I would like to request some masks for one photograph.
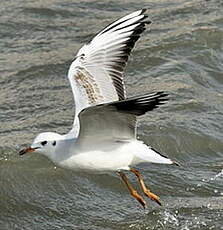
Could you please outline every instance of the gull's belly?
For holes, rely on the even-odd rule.
[[[132,162],[134,157],[130,152],[123,149],[124,150],[111,152],[111,151],[107,152],[103,151],[92,151],[81,153],[74,155],[60,163],[61,167],[69,168],[73,170],[88,171],[107,171],[128,170],[129,166]]]

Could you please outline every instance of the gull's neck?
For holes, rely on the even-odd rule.
[[[65,138],[67,139],[62,139],[58,141],[57,140],[56,148],[51,150],[54,150],[46,154],[46,156],[52,161],[56,164],[61,166],[62,163],[69,158],[73,153],[73,151],[76,140],[75,138]]]

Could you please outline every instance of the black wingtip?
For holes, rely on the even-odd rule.
[[[147,8],[143,8],[142,7],[141,14],[144,14],[148,9]]]
[[[175,161],[174,160],[172,164],[175,165],[179,167],[181,166],[181,164]]]
[[[149,111],[151,111],[163,104],[168,100],[167,95],[168,97],[168,94],[163,92],[156,92],[154,93],[148,93],[141,96],[137,96],[133,97],[120,101],[109,103],[110,105],[116,107],[117,110],[127,113],[133,114],[137,116],[143,115],[144,114]]]
[[[152,21],[150,19],[145,21],[146,18],[147,20],[148,16],[149,15],[144,14],[147,12],[148,8],[143,8],[141,11],[141,15],[144,15],[144,18],[142,20],[144,24],[148,25],[152,23]]]

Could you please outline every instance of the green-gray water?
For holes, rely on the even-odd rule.
[[[223,44],[223,0],[197,0],[117,1],[35,0],[2,0],[0,4],[0,159],[0,230],[25,229],[71,229],[116,230],[133,229],[172,230],[223,229]],[[98,31],[114,20],[140,8],[149,8],[148,14],[153,23],[138,42],[129,63],[126,74],[127,95],[131,96],[145,92],[160,90],[169,92],[171,98],[167,105],[142,117],[139,123],[138,133],[141,139],[161,152],[181,163],[181,167],[162,165],[144,164],[139,166],[147,184],[164,202],[161,208],[153,202],[147,199],[148,207],[145,212],[131,196],[116,174],[102,175],[93,175],[81,174],[58,168],[46,159],[38,155],[32,154],[20,157],[17,151],[26,144],[30,144],[37,134],[44,131],[68,132],[73,123],[73,99],[69,83],[66,77],[69,65],[78,49]],[[137,185],[134,175],[129,175],[135,186]]]

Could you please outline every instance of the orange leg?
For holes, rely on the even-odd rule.
[[[125,183],[130,193],[143,207],[144,209],[146,205],[146,203],[145,201],[132,186],[129,182],[127,177],[126,176],[123,172],[118,172],[122,179]]]
[[[139,171],[135,169],[131,169],[130,171],[134,173],[137,177],[140,185],[145,195],[149,197],[150,199],[155,201],[156,202],[160,205],[161,205],[161,202],[159,197],[153,193],[146,187],[144,182],[143,179],[143,178]]]

